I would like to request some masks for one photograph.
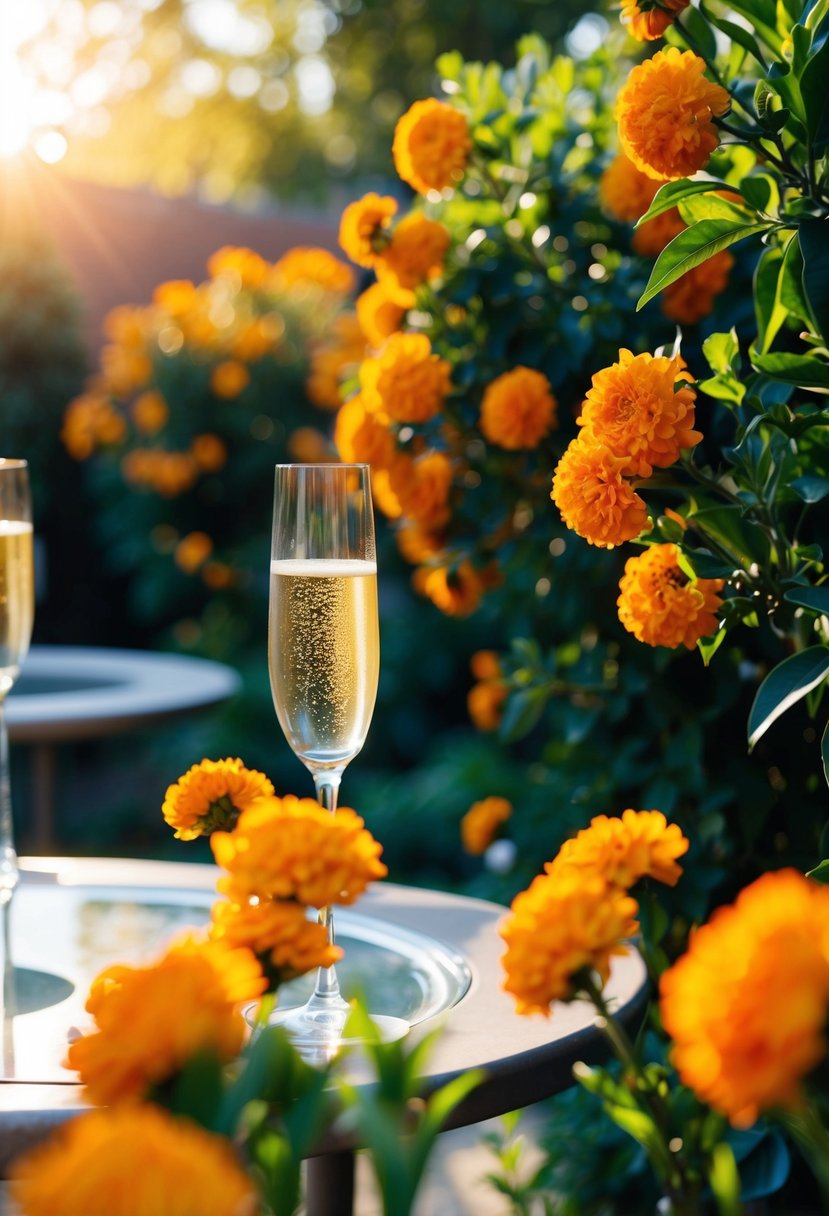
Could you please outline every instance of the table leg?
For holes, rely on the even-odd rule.
[[[353,1216],[355,1165],[355,1154],[349,1151],[326,1154],[308,1159],[306,1166],[306,1216]]]
[[[48,853],[54,850],[55,845],[54,828],[54,802],[56,759],[55,747],[47,743],[37,743],[32,746],[31,767],[33,821],[31,827],[31,835],[34,851],[38,853]]]

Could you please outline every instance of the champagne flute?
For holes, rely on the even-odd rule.
[[[276,717],[291,748],[312,774],[319,804],[334,814],[343,770],[363,747],[374,709],[379,673],[379,630],[375,541],[368,466],[350,464],[285,464],[276,466],[270,581],[268,661]],[[350,1008],[341,995],[334,966],[318,970],[314,993],[303,1007],[277,1014],[275,1020],[287,1030],[296,1046],[323,1057],[343,1043],[343,1028]],[[404,1036],[409,1025],[399,1018],[373,1017],[380,1037],[387,1040]],[[333,910],[321,909],[320,919],[334,942]]]
[[[14,843],[5,704],[6,696],[14,684],[29,648],[34,614],[33,539],[32,515],[27,461],[0,457],[0,907],[5,909],[10,902],[18,881],[18,861]],[[8,917],[4,914],[4,938],[8,960]]]

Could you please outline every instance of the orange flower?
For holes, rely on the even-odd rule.
[[[174,551],[174,561],[185,574],[194,574],[209,558],[213,549],[213,541],[209,535],[201,531],[195,531],[188,534],[179,541]]]
[[[23,1216],[206,1216],[252,1216],[259,1209],[254,1185],[241,1166],[229,1141],[152,1104],[86,1113],[65,1122],[51,1136],[12,1163],[10,1189],[15,1208]]]
[[[502,675],[501,663],[497,652],[490,650],[475,651],[470,660],[470,670],[478,681],[500,679]]]
[[[640,641],[652,646],[693,648],[698,640],[714,633],[718,626],[717,614],[723,603],[718,593],[724,585],[722,579],[689,579],[678,563],[679,551],[676,545],[668,543],[651,546],[642,553],[627,560],[624,574],[619,584],[621,594],[617,600],[619,619],[623,626]]]
[[[598,875],[569,867],[556,873],[538,876],[527,889],[517,895],[499,930],[508,947],[501,960],[506,972],[505,990],[515,996],[518,1013],[525,1014],[537,1012],[549,1016],[551,1002],[572,1000],[581,992],[580,973],[595,972],[603,985],[609,976],[611,956],[628,952],[623,942],[636,932],[637,901]]]
[[[125,347],[143,347],[146,343],[148,335],[147,311],[123,304],[112,309],[105,315],[102,326],[105,335],[110,341]]]
[[[551,496],[559,510],[564,523],[590,543],[599,547],[610,548],[637,537],[646,529],[648,522],[646,505],[623,475],[627,462],[625,457],[617,457],[606,447],[596,442],[589,433],[583,432],[571,443],[560,460],[555,471]]]
[[[416,590],[425,596],[446,615],[462,617],[470,615],[476,611],[487,588],[492,582],[465,559],[453,566],[422,567],[412,576]]]
[[[413,460],[405,454],[397,456],[389,467],[390,483],[404,514],[414,520],[425,531],[435,531],[445,526],[450,517],[449,498],[453,482],[453,466],[449,457],[441,452],[434,451]]]
[[[237,360],[227,360],[219,363],[213,368],[210,378],[210,388],[216,396],[229,400],[236,398],[249,385],[251,377],[248,368],[242,363]]]
[[[223,467],[227,459],[227,449],[223,439],[211,433],[203,433],[194,437],[191,446],[191,454],[198,468],[205,472],[215,472]]]
[[[406,312],[405,308],[393,300],[383,284],[378,282],[367,288],[356,300],[356,309],[358,321],[368,344],[375,348],[381,347],[387,338],[399,329]]]
[[[503,714],[503,706],[508,694],[507,686],[499,680],[484,680],[472,686],[467,695],[467,707],[471,721],[477,730],[483,733],[496,731],[500,725]]]
[[[189,840],[216,830],[232,828],[242,812],[261,799],[271,797],[275,791],[269,779],[261,772],[247,769],[239,758],[215,761],[207,759],[194,765],[175,783],[168,787],[162,809],[162,813],[167,823],[175,829],[175,836],[180,839]]]
[[[632,36],[641,41],[651,41],[661,38],[676,16],[688,6],[691,0],[622,0],[621,20],[627,25]]]
[[[343,951],[329,942],[327,928],[316,920],[309,920],[302,905],[290,900],[260,900],[256,903],[221,900],[212,905],[210,938],[231,947],[245,947],[257,955],[271,990],[296,977],[319,967],[329,967],[343,957]]]
[[[444,548],[444,538],[442,532],[424,528],[415,521],[407,521],[394,532],[399,551],[406,561],[414,565],[422,564],[438,556]]]
[[[211,560],[204,565],[201,572],[202,581],[212,590],[223,590],[232,585],[237,580],[233,568],[223,562]]]
[[[372,498],[374,504],[383,515],[390,520],[399,520],[403,513],[399,498],[392,487],[390,471],[385,468],[373,468],[371,479]],[[401,456],[396,458],[408,461],[408,457]]]
[[[688,271],[663,291],[661,299],[662,312],[671,319],[681,324],[695,324],[713,310],[715,297],[725,289],[734,260],[728,250],[722,250],[698,266]]]
[[[677,179],[691,175],[704,166],[720,141],[712,118],[725,113],[731,103],[726,89],[704,78],[705,61],[690,51],[681,52],[675,47],[669,47],[634,68],[617,99],[616,112],[622,149],[636,166],[646,174],[658,179]]]
[[[368,408],[381,411],[394,421],[406,423],[423,423],[439,413],[450,389],[451,365],[433,352],[428,338],[425,334],[396,333],[391,335],[382,351],[361,363],[359,374],[360,383]]]
[[[132,406],[132,414],[136,429],[146,434],[153,434],[163,428],[169,417],[169,409],[163,396],[158,391],[147,391],[137,397]]]
[[[337,458],[336,454],[332,451],[328,437],[315,427],[298,427],[288,436],[287,447],[292,460],[302,463],[335,463]]]
[[[680,216],[678,208],[671,208],[638,227],[633,233],[632,242],[633,247],[641,256],[656,257],[672,239],[687,228]]]
[[[96,1023],[96,1030],[74,1040],[68,1048],[67,1067],[79,1072],[87,1100],[100,1106],[146,1099],[152,1088],[171,1080],[196,1054],[208,1052],[227,1062],[239,1054],[247,1029],[237,1006],[262,994],[266,981],[252,952],[242,949],[231,949],[219,943],[186,939],[173,944],[157,963],[144,967],[114,966],[102,972],[92,984],[86,1006]]]
[[[623,222],[635,223],[648,209],[657,191],[662,183],[639,170],[624,153],[619,153],[604,171],[599,183],[599,193],[604,209],[615,218]]]
[[[143,350],[117,345],[107,345],[102,348],[100,355],[102,378],[108,390],[116,397],[126,397],[135,391],[144,388],[150,379],[153,368],[151,359]]]
[[[100,446],[108,446],[120,443],[125,437],[127,428],[125,420],[113,407],[107,399],[92,393],[85,393],[71,400],[66,410],[61,431],[61,439],[70,455],[77,460],[85,460]]]
[[[260,255],[245,247],[224,246],[209,257],[207,264],[208,273],[212,279],[225,276],[236,280],[239,285],[249,290],[259,289],[265,284],[270,268],[267,262]]]
[[[695,393],[685,382],[691,379],[682,357],[653,356],[647,352],[635,356],[628,349],[620,349],[618,362],[594,374],[577,422],[599,443],[607,447],[615,456],[625,459],[624,473],[631,476],[650,477],[654,467],[664,468],[676,462],[682,450],[692,447],[702,439],[702,435],[693,429]]]
[[[400,177],[420,193],[425,194],[431,190],[440,191],[454,184],[463,176],[472,146],[466,117],[450,105],[431,98],[415,102],[399,120],[395,130],[392,150],[395,167]]]
[[[362,396],[358,394],[342,405],[337,415],[334,432],[334,441],[341,460],[347,463],[369,463],[373,470],[388,467],[394,458],[395,450],[394,439],[388,427],[387,420],[383,414],[367,410]]]
[[[148,449],[135,449],[123,458],[121,467],[124,478],[130,483],[151,488],[164,497],[174,497],[193,487],[198,475],[198,466],[189,454]]]
[[[294,288],[315,287],[325,292],[343,296],[350,294],[354,288],[354,273],[349,267],[324,248],[300,246],[290,250],[279,259],[272,268],[270,283],[274,290],[281,292],[289,291]]]
[[[309,375],[306,385],[306,390],[311,401],[321,409],[337,410],[342,403],[341,382],[356,372],[366,353],[366,343],[356,315],[350,312],[345,312],[336,317],[325,340],[312,348]]]
[[[411,307],[415,301],[414,291],[422,283],[441,273],[444,256],[450,244],[450,235],[444,225],[430,219],[415,211],[403,218],[394,229],[390,242],[376,264],[376,272],[382,286],[395,303],[405,308]]]
[[[613,885],[628,889],[643,877],[648,876],[673,887],[683,872],[675,859],[687,852],[689,843],[676,824],[669,824],[660,811],[636,811],[628,809],[619,817],[598,816],[593,818],[589,826],[564,843],[554,861],[545,865],[545,871],[550,874],[566,866],[573,866],[599,874]]]
[[[251,896],[293,899],[301,904],[319,907],[354,903],[371,881],[384,877],[388,869],[379,859],[382,847],[364,827],[364,821],[350,808],[341,808],[333,815],[319,806],[313,799],[289,796],[264,799],[242,813],[233,833],[217,832],[211,836],[211,845],[217,864],[229,872],[229,878],[219,880],[219,889],[237,902],[244,902]]]
[[[766,874],[740,893],[734,904],[717,910],[709,922],[693,934],[687,953],[661,977],[660,990],[662,1020],[675,1045],[671,1056],[683,1082],[738,1127],[751,1126],[762,1112],[776,1108],[796,1108],[801,1102],[801,1079],[826,1056],[825,1028],[829,1003],[829,889],[789,869]]]
[[[388,230],[392,217],[396,214],[398,207],[396,200],[389,196],[381,196],[372,192],[347,206],[341,218],[339,230],[339,243],[350,259],[359,265],[373,268],[388,242]]]
[[[509,450],[532,449],[557,425],[556,415],[557,403],[547,379],[542,373],[523,366],[518,366],[496,378],[485,388],[481,409],[481,429],[487,441]]]
[[[509,819],[513,810],[512,804],[504,797],[491,796],[474,803],[462,818],[460,828],[463,847],[470,855],[482,855],[494,839],[501,825]]]

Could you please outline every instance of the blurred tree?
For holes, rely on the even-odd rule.
[[[552,4],[539,0],[309,0],[60,0],[46,0],[49,16],[44,27],[20,49],[20,63],[39,104],[31,107],[32,137],[47,159],[63,158],[67,172],[119,186],[150,183],[174,196],[196,189],[215,202],[231,198],[253,206],[268,196],[325,202],[332,179],[365,181],[388,173],[391,136],[397,118],[415,98],[433,92],[435,54],[456,48],[468,59],[494,59],[522,33],[534,28],[554,42],[591,9],[591,0]]]

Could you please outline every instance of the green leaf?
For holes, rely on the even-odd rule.
[[[713,1149],[709,1171],[709,1183],[717,1204],[720,1216],[742,1216],[743,1209],[740,1200],[740,1178],[732,1148],[727,1142],[721,1141]]]
[[[753,217],[744,206],[739,205],[715,192],[706,192],[693,195],[679,201],[678,207],[682,220],[689,225],[705,219],[728,219],[738,222],[752,222]]]
[[[649,220],[673,208],[682,200],[698,194],[713,192],[720,190],[734,190],[727,183],[719,179],[710,178],[691,179],[683,179],[669,182],[660,187],[653,199],[648,210],[637,222],[636,227],[640,226]]]
[[[693,6],[688,6],[683,15],[684,21],[700,55],[705,59],[710,62],[716,59],[718,50],[716,37],[707,19],[710,15],[706,13],[704,17],[701,12]]]
[[[766,677],[758,689],[748,719],[748,742],[750,751],[766,731],[782,714],[824,680],[829,672],[829,647],[818,645],[792,655],[777,665]]]
[[[767,354],[758,354],[753,356],[752,363],[755,368],[777,379],[805,389],[813,389],[829,394],[829,365],[814,357],[785,352],[775,352]]]
[[[829,615],[829,583],[824,585],[791,589],[785,592],[784,598],[786,601],[806,608],[816,613]]]
[[[713,333],[706,338],[703,343],[703,352],[711,369],[719,373],[726,373],[739,366],[739,344],[736,332],[733,328],[728,332]]]
[[[540,719],[547,702],[546,692],[539,688],[531,688],[511,694],[506,704],[499,730],[499,737],[505,742],[513,742],[523,737],[530,732]]]
[[[706,261],[710,257],[740,240],[769,230],[772,224],[765,222],[751,222],[743,223],[728,219],[708,219],[696,223],[676,236],[660,254],[654,266],[646,289],[637,304],[637,311],[683,274]]]
[[[718,506],[702,508],[689,517],[689,522],[721,543],[730,551],[742,557],[748,562],[756,562],[763,564],[769,557],[769,542],[766,534],[743,517],[741,510],[738,506]]]
[[[697,643],[697,647],[703,660],[704,666],[708,667],[713,656],[720,647],[726,636],[727,630],[724,621],[720,626],[716,633],[707,638],[698,639]]]
[[[803,260],[803,287],[820,335],[829,343],[829,221],[805,216],[800,222],[798,237]],[[829,100],[829,80],[825,84],[826,96]]]
[[[753,283],[754,289],[755,314],[757,326],[757,347],[761,353],[766,353],[787,317],[788,313],[779,298],[779,285],[783,255],[778,246],[770,246],[764,250],[759,259],[755,270]]]
[[[739,188],[749,207],[760,213],[776,213],[780,203],[778,183],[769,173],[757,172],[742,178]]]
[[[751,32],[744,27],[715,14],[702,0],[700,4],[700,9],[704,14],[706,19],[734,42],[741,46],[750,54],[762,64],[763,56],[758,44]]]
[[[822,860],[818,866],[807,872],[806,876],[818,882],[825,884],[829,884],[829,860]]]
[[[813,148],[819,155],[829,144],[829,88],[827,84],[829,77],[829,37],[808,58],[800,76],[800,89],[803,101],[807,131]]]
[[[811,327],[815,324],[805,292],[803,281],[803,260],[799,238],[799,233],[795,233],[786,246],[778,286],[778,294],[780,301],[788,312]]]
[[[819,502],[829,494],[829,479],[819,477],[811,475],[806,475],[788,482],[789,486],[802,501],[811,504]]]
[[[735,563],[728,563],[722,558],[704,549],[685,549],[680,555],[680,565],[684,568],[688,564],[690,574],[697,578],[727,578],[734,574],[736,567]]]
[[[777,16],[775,0],[729,0],[728,7],[745,18],[759,38],[771,49],[775,52],[779,51],[782,39],[777,31]]]

